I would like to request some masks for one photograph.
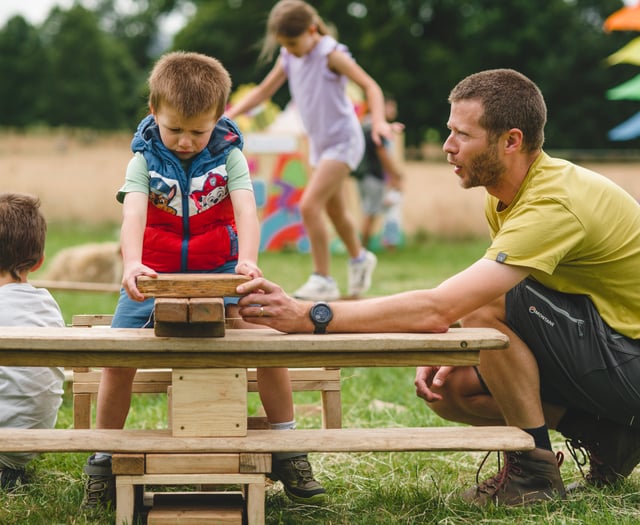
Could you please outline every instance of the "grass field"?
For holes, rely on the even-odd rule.
[[[476,470],[483,456],[479,453],[369,453],[365,454],[312,454],[311,459],[318,479],[322,481],[329,495],[329,503],[321,507],[307,507],[291,504],[277,484],[268,489],[267,524],[330,524],[335,525],[412,524],[564,524],[623,525],[640,523],[640,472],[636,471],[622,486],[602,491],[590,491],[576,495],[565,501],[555,501],[524,508],[499,508],[477,509],[461,502],[457,493],[474,482]],[[46,454],[33,461],[28,469],[33,481],[12,493],[0,494],[0,524],[112,524],[111,514],[93,522],[78,514],[83,492],[82,468],[86,454]],[[350,427],[445,425],[449,424],[436,416],[414,395],[413,380],[414,370],[407,368],[343,368],[343,426]],[[415,288],[432,286],[464,267],[482,254],[486,241],[447,242],[434,239],[426,239],[401,250],[379,254],[379,265],[371,294],[377,295]],[[261,255],[261,265],[266,275],[291,290],[304,281],[310,268],[309,255],[294,253],[270,253]],[[47,250],[49,259],[62,247],[84,242],[116,239],[117,227],[86,228],[76,225],[51,225]],[[113,311],[115,296],[107,294],[67,293],[55,292],[67,322],[74,313],[108,313]],[[162,396],[146,395],[135,397],[127,426],[131,428],[161,428],[165,425],[166,401]],[[319,397],[318,393],[295,393],[298,428],[311,428],[320,426]],[[560,435],[552,433],[555,448],[565,452],[566,460],[561,470],[566,484],[581,477],[568,454]],[[71,396],[66,393],[57,426],[66,429],[72,426]],[[334,259],[336,277],[343,286],[346,279],[346,258],[337,254]],[[260,409],[257,396],[251,393],[249,403],[252,414]],[[495,473],[495,462],[489,461],[481,476],[486,477]]]

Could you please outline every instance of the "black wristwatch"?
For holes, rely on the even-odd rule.
[[[310,310],[309,314],[310,318],[314,325],[314,334],[325,334],[327,326],[332,319],[333,315],[331,308],[328,303],[320,301],[314,304]]]

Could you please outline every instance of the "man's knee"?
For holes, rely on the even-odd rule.
[[[467,327],[495,327],[503,324],[506,317],[505,310],[505,298],[503,296],[489,303],[484,305],[463,317],[461,321],[462,326]]]

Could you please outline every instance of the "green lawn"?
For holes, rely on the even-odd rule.
[[[277,484],[269,488],[266,511],[268,524],[468,524],[536,524],[541,523],[566,524],[620,525],[640,523],[640,474],[637,470],[622,486],[604,491],[591,491],[573,496],[565,501],[555,501],[521,509],[501,508],[477,509],[461,502],[457,493],[474,482],[477,468],[484,454],[476,453],[368,453],[364,454],[312,454],[311,459],[318,479],[322,481],[329,495],[329,503],[322,507],[305,507],[290,503]],[[82,467],[86,454],[45,454],[30,464],[32,482],[13,493],[0,494],[0,524],[57,524],[112,523],[113,515],[97,521],[88,521],[78,513],[83,491]],[[414,370],[407,368],[351,368],[342,370],[343,426],[348,427],[445,425],[449,423],[434,415],[414,394],[413,382]],[[430,287],[464,267],[482,254],[487,241],[448,242],[426,239],[401,250],[379,254],[379,265],[371,295],[379,295],[420,287]],[[268,254],[261,255],[261,265],[266,275],[291,291],[305,280],[310,268],[309,255],[294,253]],[[50,229],[47,255],[51,258],[62,247],[83,242],[116,239],[117,227],[91,228],[71,227],[71,231],[54,224]],[[166,401],[162,395],[144,395],[135,397],[127,426],[131,428],[159,428],[165,425]],[[110,313],[116,300],[113,295],[55,292],[68,322],[74,313]],[[319,393],[295,393],[298,428],[314,428],[320,426]],[[555,448],[565,452],[566,460],[561,470],[566,484],[579,479],[580,475],[566,450],[561,436],[553,433]],[[71,396],[67,392],[57,425],[63,429],[72,425]],[[342,287],[346,281],[346,257],[337,254],[334,258],[335,275]],[[260,409],[257,396],[250,393],[249,405],[252,413]],[[495,461],[489,461],[482,474],[483,478],[496,472]]]

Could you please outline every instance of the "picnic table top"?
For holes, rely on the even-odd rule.
[[[355,367],[438,365],[460,365],[477,364],[479,359],[478,351],[486,349],[505,349],[508,345],[508,337],[498,331],[488,328],[453,328],[445,333],[420,333],[286,334],[270,329],[228,329],[223,337],[157,337],[153,330],[95,327],[4,327],[0,332],[0,366],[102,366],[152,368],[165,367],[169,368],[300,367],[318,366]]]

